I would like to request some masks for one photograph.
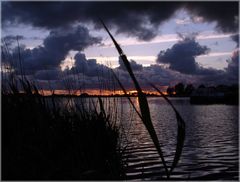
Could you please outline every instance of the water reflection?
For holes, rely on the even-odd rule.
[[[177,179],[220,180],[237,180],[238,178],[238,127],[238,106],[226,105],[191,105],[188,98],[172,98],[171,100],[186,122],[186,133],[185,142],[181,158],[171,177],[173,180]],[[124,155],[124,159],[128,165],[126,169],[128,179],[161,180],[165,175],[164,169],[158,154],[142,122],[131,106],[126,98],[103,98],[106,109],[114,115],[114,117],[118,117],[119,125],[123,129],[122,138],[122,145],[127,147]],[[149,105],[153,123],[155,128],[165,157],[169,167],[173,161],[176,144],[177,124],[175,114],[169,105],[161,97],[148,98]],[[98,102],[97,98],[90,101],[87,99],[82,104],[86,107],[91,107]],[[137,98],[131,98],[134,104],[137,106]],[[69,105],[73,103],[71,101]]]
[[[186,139],[181,159],[172,177],[174,179],[179,178],[192,179],[196,178],[203,179],[236,179],[238,176],[238,106],[222,105],[190,105],[188,99],[178,98],[171,100],[182,115],[186,123]],[[156,151],[145,128],[136,114],[135,117],[132,121],[134,126],[129,132],[130,144],[126,156],[129,165],[127,169],[128,175],[130,179],[161,179],[164,172]],[[158,135],[159,140],[163,147],[163,151],[169,164],[173,160],[176,141],[175,141],[177,133],[177,122],[174,113],[168,104],[161,98],[148,98],[149,104],[154,125]],[[124,108],[128,108],[127,104]]]

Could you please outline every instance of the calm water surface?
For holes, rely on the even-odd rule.
[[[171,98],[172,103],[176,106],[186,123],[186,135],[185,142],[180,162],[173,172],[172,179],[202,179],[215,180],[219,179],[238,180],[238,124],[238,106],[228,105],[191,105],[188,98]],[[132,116],[129,117],[131,110],[127,100],[122,100],[124,112],[126,119],[122,119],[123,125],[127,133],[127,148],[124,156],[127,163],[127,175],[128,179],[133,179],[158,180],[165,177],[163,168],[157,152],[144,126],[136,114],[132,112]],[[161,98],[157,97],[155,98],[148,98],[152,119],[165,156],[169,166],[173,159],[176,145],[177,123],[174,113],[169,105]],[[137,104],[137,99],[133,97],[133,101]]]
[[[205,180],[238,180],[238,161],[239,157],[238,142],[238,106],[232,105],[191,105],[188,98],[169,98],[176,107],[182,116],[186,123],[186,136],[181,158],[171,177],[172,180],[176,179]],[[126,98],[104,98],[107,109],[112,109],[111,113],[117,113],[120,118],[120,125],[123,129],[122,141],[122,146],[126,148],[124,155],[124,160],[127,165],[126,169],[127,179],[140,180],[160,180],[166,178],[163,167],[158,154],[142,122],[132,108]],[[165,156],[168,166],[170,166],[173,160],[176,145],[177,123],[174,112],[162,97],[149,97],[148,99],[152,120]],[[137,98],[131,98],[137,107]],[[113,105],[117,108],[114,112]]]

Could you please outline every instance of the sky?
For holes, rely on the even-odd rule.
[[[32,2],[1,2],[2,9],[1,13],[2,21],[1,35],[2,39],[2,72],[7,76],[6,67],[10,66],[17,75],[21,74],[18,58],[19,49],[16,36],[18,39],[24,72],[28,78],[36,83],[43,89],[66,89],[70,84],[73,89],[83,88],[92,89],[103,88],[103,85],[110,85],[111,79],[110,73],[112,68],[126,88],[131,89],[133,85],[111,40],[101,24],[100,19],[104,21],[130,61],[133,70],[143,88],[149,89],[148,81],[159,86],[172,86],[179,82],[196,85],[203,84],[207,85],[230,84],[238,84],[239,56],[239,5],[237,1],[233,2],[145,2],[83,2],[79,1],[71,2],[42,2]]]

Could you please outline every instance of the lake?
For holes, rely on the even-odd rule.
[[[170,98],[170,99],[182,116],[186,123],[186,133],[185,142],[181,158],[171,177],[173,179],[201,179],[216,180],[220,179],[233,180],[238,180],[238,161],[239,157],[238,144],[238,106],[234,105],[191,105],[188,98]],[[128,179],[159,180],[165,177],[163,168],[157,152],[144,126],[138,116],[132,110],[126,98],[122,102],[123,106],[125,119],[122,120],[126,135],[128,146],[124,156],[128,166],[126,170]],[[170,165],[173,159],[176,145],[177,123],[174,112],[162,97],[149,97],[148,100],[153,123],[155,128],[165,156],[167,161]],[[137,103],[137,98],[132,98],[136,105]]]
[[[180,160],[171,177],[172,180],[182,179],[187,180],[238,180],[239,167],[238,130],[239,123],[238,116],[238,106],[234,105],[215,104],[211,105],[191,105],[188,98],[170,98],[170,99],[184,119],[186,123],[186,134],[184,146]],[[112,110],[111,112],[118,115],[120,128],[123,128],[121,136],[121,145],[126,148],[124,154],[124,160],[126,163],[126,169],[127,179],[136,180],[160,180],[166,178],[163,167],[158,154],[149,135],[142,122],[131,106],[126,98],[102,98],[106,105],[107,109]],[[175,114],[172,109],[162,97],[148,97],[149,104],[152,120],[168,166],[172,163],[176,146],[177,124]],[[132,101],[138,106],[137,98],[133,96]],[[113,108],[117,108],[115,112]]]

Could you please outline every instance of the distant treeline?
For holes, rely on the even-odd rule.
[[[214,92],[222,93],[225,95],[229,95],[237,94],[238,96],[239,89],[239,85],[237,84],[229,85],[231,86],[225,85],[210,86],[206,86],[203,84],[199,85],[198,87],[194,87],[194,85],[190,84],[186,84],[186,85],[182,83],[179,83],[174,86],[169,86],[167,89],[167,94],[170,96],[175,96],[179,97],[184,96],[182,97],[187,97],[192,95],[194,91],[202,89],[210,89],[216,91]]]

